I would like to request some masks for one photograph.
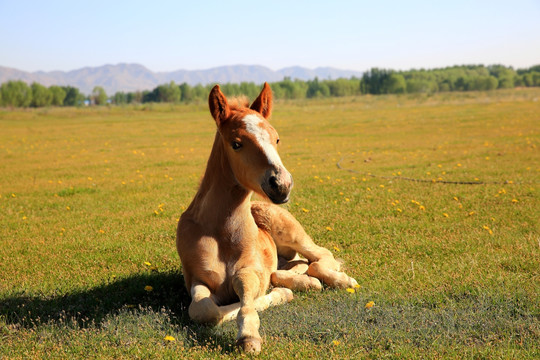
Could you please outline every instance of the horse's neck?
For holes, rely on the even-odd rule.
[[[251,225],[250,220],[254,222],[251,213],[251,209],[250,200],[252,192],[247,190],[236,181],[224,149],[220,134],[217,132],[211,153],[204,176],[197,194],[190,207],[197,222],[209,227],[230,233],[239,231],[239,228]]]

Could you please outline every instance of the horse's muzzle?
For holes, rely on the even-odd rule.
[[[292,176],[282,165],[280,167],[273,169],[267,171],[261,186],[264,192],[269,199],[275,204],[281,204],[285,203],[289,201],[289,195],[291,190],[293,186],[293,181]]]

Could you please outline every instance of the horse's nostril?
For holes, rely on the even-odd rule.
[[[271,188],[276,189],[278,188],[278,184],[277,179],[275,176],[271,176],[269,179],[269,183],[271,187]]]

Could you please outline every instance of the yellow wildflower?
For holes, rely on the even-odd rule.
[[[374,301],[368,301],[370,302],[366,303],[365,308],[368,309],[372,308],[375,304]]]
[[[340,252],[340,249],[336,246],[333,247],[335,251]]]
[[[512,202],[515,203],[520,202],[518,200],[514,198],[513,200],[512,198]]]
[[[144,287],[144,290],[148,292],[152,292],[153,291],[153,287],[149,285],[148,285]]]
[[[355,289],[353,288],[347,288],[346,291],[350,293],[355,293]]]
[[[310,211],[309,210],[305,208],[302,208],[302,211],[306,213]]]
[[[336,346],[340,345],[340,341],[336,340],[333,340],[332,342],[334,346]]]
[[[146,261],[145,260],[144,265],[149,266],[153,265],[149,262],[147,261]]]
[[[333,230],[330,226],[326,226],[326,230],[330,231],[334,231]]]
[[[164,340],[169,342],[173,342],[177,340],[172,336],[168,335],[164,337]]]
[[[450,216],[446,213],[443,213],[444,218],[445,217],[449,217]]]

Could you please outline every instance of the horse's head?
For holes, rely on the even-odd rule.
[[[244,187],[270,199],[273,203],[280,204],[288,201],[293,182],[291,175],[283,165],[277,151],[279,140],[277,132],[268,121],[272,108],[272,91],[266,82],[260,94],[250,107],[237,103],[229,103],[217,84],[211,91],[209,97],[209,105],[211,113],[216,122],[230,166],[237,182]]]

